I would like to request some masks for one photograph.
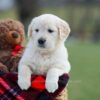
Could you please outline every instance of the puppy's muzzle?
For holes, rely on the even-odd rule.
[[[38,44],[40,48],[41,47],[45,48],[45,44],[46,40],[47,39],[41,38],[38,40]]]

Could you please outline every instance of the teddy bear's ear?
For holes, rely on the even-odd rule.
[[[28,38],[32,37],[32,25],[30,24],[28,28]]]
[[[58,25],[59,25],[58,27],[59,35],[61,40],[64,39],[62,40],[66,40],[69,35],[70,31],[71,31],[68,23],[63,20],[61,20]]]

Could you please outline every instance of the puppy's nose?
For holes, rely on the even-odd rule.
[[[14,32],[13,34],[12,32],[12,37],[14,38],[18,38],[18,33]]]
[[[40,38],[38,41],[39,45],[44,45],[46,41],[44,38]]]

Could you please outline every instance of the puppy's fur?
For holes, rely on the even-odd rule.
[[[70,30],[69,26],[65,21],[54,15],[50,14],[46,14],[39,16],[33,19],[29,26],[28,32],[29,42],[27,46],[23,56],[19,64],[18,75],[18,83],[20,87],[20,88],[25,90],[29,88],[31,84],[30,80],[31,76],[32,73],[39,74],[46,74],[46,88],[48,91],[53,93],[58,87],[58,82],[59,76],[60,76],[64,73],[69,73],[70,69],[70,64],[68,60],[68,54],[64,45],[64,43],[70,32]],[[39,41],[40,39],[40,43]],[[44,41],[46,42],[43,42]]]

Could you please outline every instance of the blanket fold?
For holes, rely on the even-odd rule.
[[[68,74],[63,74],[63,75],[59,77],[59,83],[58,81],[59,87],[54,93],[50,93],[45,89],[44,88],[41,92],[39,89],[32,87],[31,87],[27,90],[21,90],[17,83],[18,75],[17,73],[6,73],[0,72],[0,100],[55,100],[55,99],[62,91],[66,86],[66,85],[68,82],[69,78]],[[31,81],[35,80],[38,76],[39,75],[32,75]],[[40,76],[43,77],[45,80],[45,76]]]

